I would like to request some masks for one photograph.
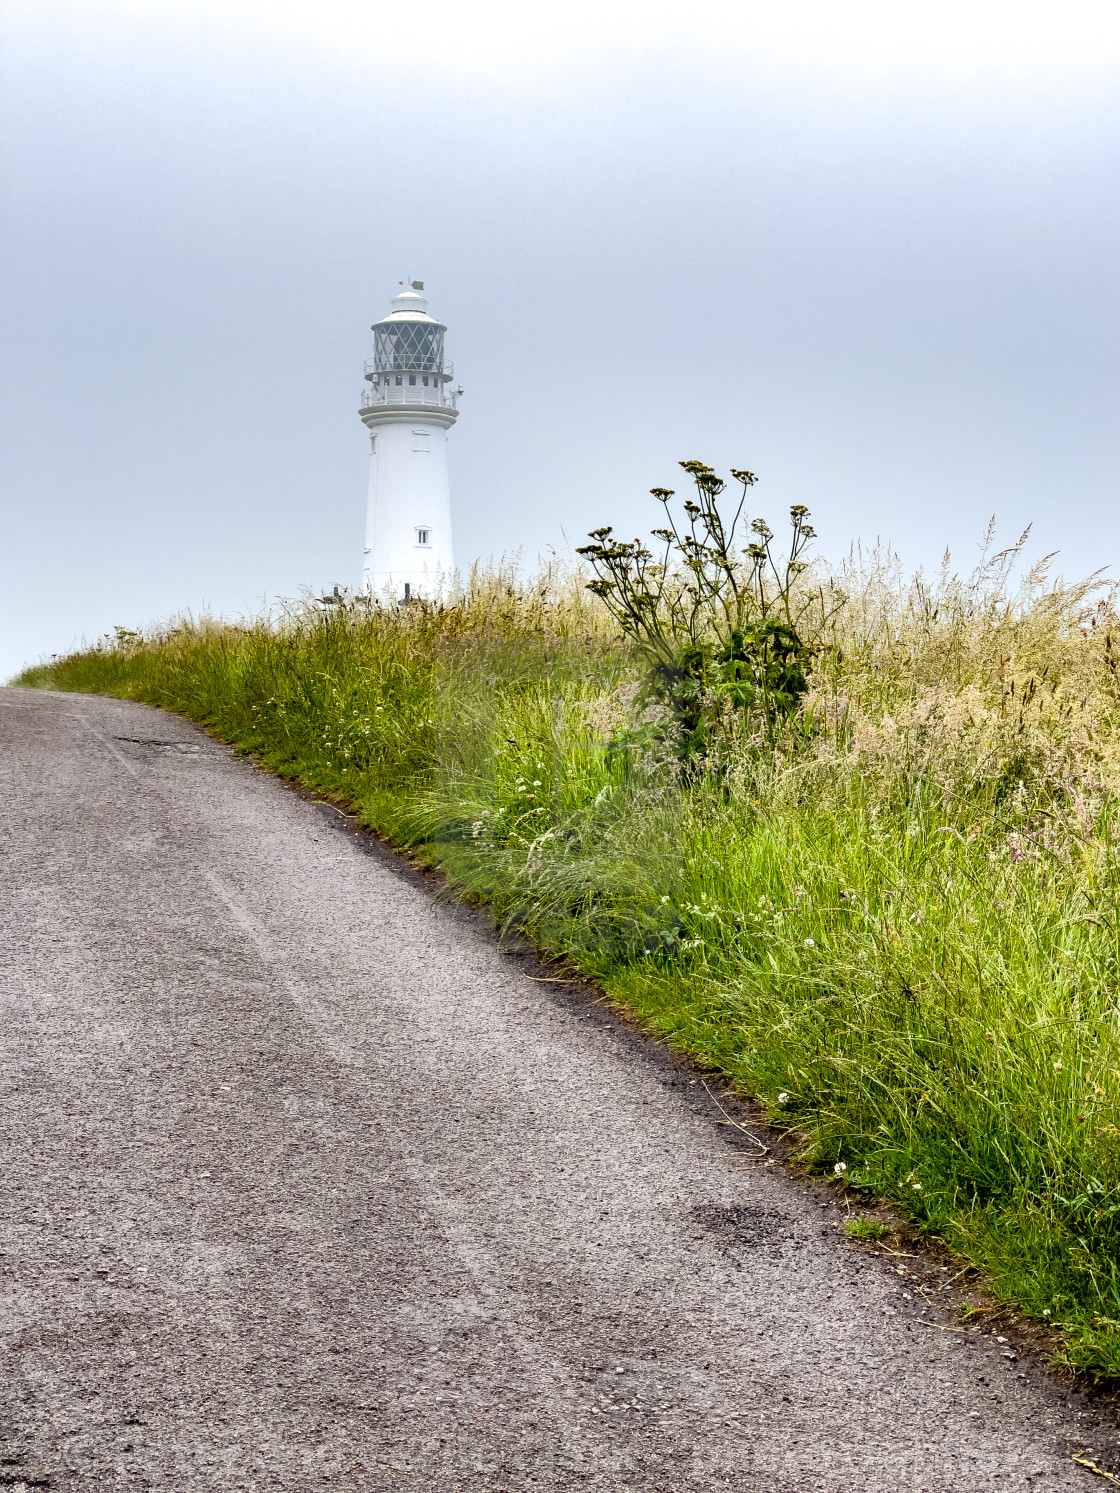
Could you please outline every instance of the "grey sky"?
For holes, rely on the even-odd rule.
[[[9,10],[3,62],[4,341],[0,675],[86,636],[187,608],[239,611],[300,587],[356,582],[361,560],[367,442],[356,411],[370,326],[406,274],[424,279],[466,392],[450,445],[458,559],[574,543],[600,521],[630,532],[656,521],[646,489],[674,481],[684,456],[758,471],[758,507],[773,520],[792,502],[808,503],[827,554],[882,536],[912,564],[935,562],[947,544],[966,566],[992,512],[1008,539],[1033,522],[1037,551],[1057,548],[1070,575],[1120,560],[1118,30],[1107,6],[749,6],[735,10],[578,6],[550,24],[501,7],[432,5],[417,22],[358,5],[37,3]]]

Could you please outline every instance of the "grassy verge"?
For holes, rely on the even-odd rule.
[[[775,1122],[804,1134],[809,1163],[902,1204],[916,1221],[984,1270],[997,1296],[1062,1329],[1066,1364],[1103,1377],[1120,1376],[1120,978],[1117,912],[1120,762],[1112,610],[1080,588],[1033,583],[1010,597],[1002,570],[928,587],[879,570],[845,577],[806,705],[813,734],[775,743],[730,722],[715,772],[688,782],[632,731],[635,664],[592,597],[560,581],[520,589],[495,576],[445,608],[297,610],[281,624],[185,624],[140,638],[129,635],[22,675],[19,684],[140,699],[187,714],[277,771],[356,809],[367,823],[439,863],[455,883],[595,978],[667,1038],[762,1098]]]

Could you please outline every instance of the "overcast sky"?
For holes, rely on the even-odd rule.
[[[564,548],[604,521],[630,533],[656,522],[649,486],[679,484],[682,457],[758,471],[757,507],[774,521],[795,501],[810,506],[825,554],[840,556],[854,540],[892,542],[909,565],[935,563],[947,545],[969,567],[990,514],[1008,539],[1033,523],[1035,553],[1056,548],[1069,575],[1120,562],[1119,15],[1114,4],[892,3],[574,4],[553,7],[429,3],[413,8],[274,0],[8,0],[2,65],[3,383],[0,393],[0,675],[119,624],[133,626],[185,609],[239,613],[308,585],[356,584],[360,575],[368,441],[356,413],[370,330],[402,278],[423,278],[466,392],[450,443],[457,559]]]

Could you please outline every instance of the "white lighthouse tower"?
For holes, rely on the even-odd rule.
[[[452,367],[444,362],[444,326],[429,315],[422,281],[413,281],[410,288],[392,298],[390,315],[373,325],[375,356],[366,366],[367,389],[360,414],[371,435],[371,455],[363,586],[375,595],[392,594],[398,601],[416,597],[436,598],[445,593],[454,571],[447,458],[447,432],[458,417],[456,401],[462,389],[451,389]]]

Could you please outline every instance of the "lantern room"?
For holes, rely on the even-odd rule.
[[[446,328],[427,314],[428,300],[423,294],[423,282],[415,281],[412,287],[392,298],[390,315],[372,326],[374,334],[373,373],[413,373],[442,374],[444,370],[444,339]]]

